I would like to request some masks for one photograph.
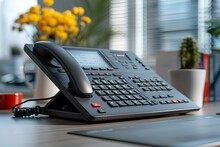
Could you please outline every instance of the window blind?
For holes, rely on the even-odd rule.
[[[115,36],[113,38],[110,44],[111,48],[116,48],[131,50],[133,51],[140,57],[147,59],[151,58],[157,50],[178,50],[182,39],[187,36],[192,36],[197,38],[198,25],[198,1],[192,0],[178,0],[174,1],[166,0],[141,0],[137,1],[127,0],[111,0],[111,24],[116,32],[120,32]]]
[[[128,27],[128,5],[127,0],[113,0],[111,1],[110,16],[110,23],[114,32],[116,33],[112,38],[110,42],[110,48],[113,49],[120,50],[120,49],[124,50],[128,50],[128,34],[129,36]]]

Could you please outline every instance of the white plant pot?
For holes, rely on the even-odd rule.
[[[181,69],[177,70],[171,70],[170,73],[170,81],[172,86],[178,90],[183,94],[190,99],[197,105],[200,107],[204,106],[203,105],[204,91],[205,80],[206,72],[204,69]]]
[[[54,96],[59,90],[56,86],[46,75],[41,69],[34,64],[33,66],[34,66],[36,74],[35,81],[35,87],[31,82],[30,84],[29,79],[27,79],[25,75],[26,75],[25,66],[27,66],[29,64],[33,64],[33,61],[32,61],[28,59],[28,60],[25,61],[20,67],[22,71],[25,82],[30,89],[31,90],[33,91],[33,97],[36,98],[48,98]]]
[[[46,75],[41,69],[37,67],[36,78],[36,86],[34,90],[34,95],[33,93],[34,98],[46,98],[54,96],[59,90],[55,85]]]

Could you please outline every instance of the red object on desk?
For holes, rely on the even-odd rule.
[[[4,94],[0,94],[0,109],[11,109],[14,105],[19,103],[22,102],[23,94],[21,93],[2,93]]]
[[[206,71],[206,76],[204,90],[204,102],[207,102],[212,101],[208,98],[210,97],[209,88],[210,81],[209,80],[209,70],[210,72],[209,67],[209,54],[205,54],[204,52],[203,57],[203,67]]]

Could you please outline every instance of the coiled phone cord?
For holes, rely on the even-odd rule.
[[[31,117],[29,116],[34,115],[36,116],[40,114],[44,114],[44,107],[42,107],[38,105],[34,107],[28,107],[16,108],[20,105],[30,101],[36,101],[49,100],[55,98],[53,97],[49,97],[51,98],[46,98],[30,99],[26,100],[13,106],[12,110],[12,114],[13,113],[15,117]]]

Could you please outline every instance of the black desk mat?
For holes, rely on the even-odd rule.
[[[127,142],[152,146],[170,146],[168,147],[175,146],[175,147],[182,146],[192,146],[207,145],[213,143],[220,142],[220,116],[198,116],[196,117],[184,118],[182,119],[168,120],[153,122],[148,122],[135,124],[123,125],[108,127],[103,127],[95,129],[78,131],[68,132],[70,134],[86,136],[105,139],[112,140]]]

